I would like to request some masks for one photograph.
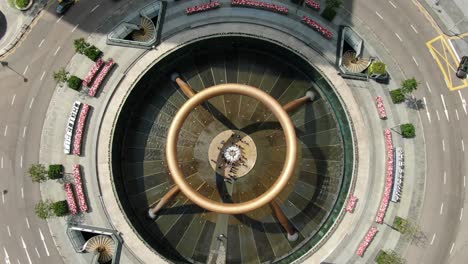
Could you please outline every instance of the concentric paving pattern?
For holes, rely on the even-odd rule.
[[[273,44],[254,39],[237,37],[225,37],[201,41],[179,49],[156,64],[138,83],[125,105],[118,122],[113,145],[113,174],[115,186],[123,208],[128,218],[142,238],[160,254],[174,262],[205,262],[215,259],[224,260],[228,263],[256,263],[296,258],[323,237],[335,220],[343,204],[349,185],[353,157],[349,128],[342,108],[332,90],[320,75],[309,65],[292,53]],[[178,108],[186,101],[186,97],[170,79],[172,72],[178,72],[196,92],[219,83],[243,83],[262,89],[284,104],[301,97],[308,91],[315,91],[315,99],[290,114],[296,128],[298,143],[298,160],[295,173],[287,186],[277,199],[290,222],[299,233],[299,239],[293,243],[287,240],[285,231],[272,215],[271,208],[267,206],[243,215],[220,215],[206,211],[193,204],[181,193],[159,213],[159,217],[153,221],[146,218],[148,207],[153,206],[174,185],[166,167],[164,151],[168,127]],[[213,98],[193,111],[184,124],[178,142],[178,160],[186,178],[192,187],[205,196],[215,201],[234,202],[243,202],[257,197],[270,187],[280,173],[284,161],[285,149],[284,135],[279,124],[269,110],[252,98],[238,95],[224,95]],[[226,130],[239,130],[248,135],[255,143],[257,155],[255,165],[245,176],[227,184],[210,164],[209,147],[215,137]],[[220,234],[226,235],[226,239],[217,239]]]

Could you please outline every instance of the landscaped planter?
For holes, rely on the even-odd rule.
[[[33,5],[34,1],[35,0],[14,0],[14,4],[17,9],[21,11],[25,11],[27,10]],[[24,7],[20,7],[17,3],[19,1],[29,1],[29,3],[25,6]]]

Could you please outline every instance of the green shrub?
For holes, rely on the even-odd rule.
[[[51,215],[51,201],[48,200],[44,201],[40,200],[36,205],[35,208],[35,212],[38,217],[42,219],[46,219],[50,217]]]
[[[75,90],[79,90],[81,87],[82,81],[79,77],[72,75],[68,80],[68,85],[71,89]]]
[[[400,125],[401,132],[403,137],[406,138],[414,138],[415,136],[415,128],[413,124],[409,123],[405,124]]]
[[[90,47],[84,50],[84,55],[86,56],[93,61],[96,61],[102,54],[102,53],[98,48],[93,45],[93,46]]]
[[[384,252],[386,251],[380,250],[375,260],[378,264],[401,264],[405,263],[405,260],[399,255],[394,251]]]
[[[63,177],[62,170],[63,172],[63,166],[60,164],[52,164],[54,165],[49,165],[48,174],[48,178],[51,179],[59,179]]]
[[[402,233],[405,229],[407,224],[407,220],[402,218],[398,216],[396,216],[393,223],[393,228]]]
[[[397,90],[390,91],[391,98],[393,103],[396,104],[403,102],[405,99],[405,95],[402,93],[401,89],[395,89]]]
[[[32,164],[28,170],[28,172],[33,182],[39,182],[39,183],[47,180],[47,172],[45,166],[42,164]]]
[[[16,5],[20,8],[26,8],[30,2],[30,0],[16,0]]]
[[[330,21],[332,21],[336,15],[336,11],[334,9],[326,7],[322,13],[321,16],[327,20]]]
[[[52,212],[57,216],[60,217],[68,215],[69,211],[68,205],[65,199],[61,201],[59,201],[52,204],[51,207]]]

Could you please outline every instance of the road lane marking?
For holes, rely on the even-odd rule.
[[[443,209],[444,205],[442,202],[440,209],[440,215],[444,214],[443,213]]]
[[[38,46],[40,48],[44,42],[46,40],[44,39],[43,38]]]
[[[30,229],[30,226],[28,218],[27,217],[25,218],[28,229]]]
[[[59,23],[63,17],[63,16],[64,15],[60,16],[58,20],[57,19],[56,23]]]
[[[79,25],[78,23],[77,25],[75,25],[73,29],[72,28],[71,32],[74,32],[77,28]]]
[[[375,12],[378,17],[383,20],[383,18],[377,11]]]
[[[27,65],[23,73],[24,76],[27,72],[29,67],[29,66],[30,65]]]
[[[403,42],[402,38],[396,33],[395,34],[400,41],[401,42]]]
[[[414,56],[412,56],[412,58],[415,64],[419,67],[419,65]]]
[[[424,104],[426,112],[429,122],[430,123],[431,123],[431,119],[430,114],[428,110],[426,99],[427,98],[423,97]]]
[[[468,115],[468,113],[466,105],[466,101],[463,97],[460,90],[458,90],[458,92],[460,99],[461,99],[463,108],[466,115]]]
[[[22,186],[21,191],[21,196],[23,200],[24,198],[24,189]]]
[[[11,237],[11,233],[9,225],[5,226],[7,227],[7,231],[10,238]]]
[[[14,94],[11,101],[11,105],[13,105],[15,101],[16,95],[17,94]]]
[[[397,8],[395,4],[391,1],[388,1],[390,4],[391,5],[395,8]]]
[[[27,127],[25,126],[23,130],[23,134],[22,136],[24,139],[26,131]]]
[[[413,29],[416,34],[418,34],[418,32],[414,26],[412,25],[410,25],[412,29]]]
[[[20,159],[20,166],[22,169],[23,165],[23,157],[21,154]]]
[[[2,193],[2,202],[4,205],[5,201],[5,196],[3,191]]]
[[[8,125],[5,126],[4,134],[5,138],[7,136],[8,126]]]
[[[46,72],[44,70],[41,76],[40,81],[42,81],[44,77]]]
[[[462,146],[462,150],[464,153],[465,150],[464,141],[462,138],[461,142]]]
[[[428,89],[428,90],[431,94],[431,89],[428,82],[426,80],[426,85]]]
[[[28,252],[27,247],[22,236],[21,235],[21,239],[23,247],[26,253],[27,259],[28,257],[29,264],[33,264],[32,263],[30,256]]]
[[[3,167],[4,164],[3,159],[3,155],[1,158],[1,165],[0,163],[2,170],[4,166]]]
[[[437,109],[436,112],[436,113],[438,121],[440,121],[440,117]]]
[[[59,45],[54,54],[54,56],[56,56],[58,52],[61,48]]]
[[[34,96],[31,100],[29,107],[30,110],[32,106],[34,101]]]
[[[5,259],[4,259],[6,264],[11,264],[10,259],[10,258],[7,251],[5,247],[3,247],[4,251]]]
[[[444,186],[446,183],[446,172],[444,170]]]
[[[435,239],[436,235],[436,233],[434,233],[430,243],[430,245],[432,245]]]
[[[443,152],[445,152],[445,143],[443,138],[442,143]]]
[[[444,97],[441,93],[440,97],[441,95],[442,104],[443,102],[444,112],[445,114],[448,121],[449,121],[449,119],[448,110],[447,110],[444,98]]]
[[[40,255],[38,251],[37,247],[35,247],[36,255],[37,253],[38,258],[40,258]]]
[[[99,4],[95,6],[90,12],[91,13],[95,11],[100,5]]]
[[[457,109],[455,109],[456,117],[458,121],[459,119],[459,115]]]
[[[451,255],[454,248],[454,244],[455,245],[453,242],[450,250],[450,253]]]
[[[45,242],[45,239],[40,228],[39,229],[40,237],[43,243],[47,256],[50,256],[47,246]]]
[[[461,208],[460,217],[460,222],[462,220],[463,214],[463,207]]]

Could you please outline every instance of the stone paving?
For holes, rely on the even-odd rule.
[[[156,51],[150,51],[143,59],[153,60],[147,56],[158,54],[177,45],[176,39],[181,40],[180,35],[184,35],[185,40],[225,31],[236,32],[281,40],[283,44],[293,47],[303,47],[299,51],[308,55],[312,62],[320,68],[337,88],[342,98],[346,103],[353,120],[359,145],[360,156],[355,193],[359,199],[355,214],[345,215],[338,229],[317,253],[304,261],[308,263],[317,263],[324,260],[339,263],[362,263],[371,262],[380,248],[389,249],[401,244],[398,233],[383,225],[378,225],[374,221],[383,191],[385,166],[385,151],[383,129],[408,121],[413,122],[419,128],[419,120],[417,112],[408,110],[404,105],[392,105],[387,90],[395,88],[404,75],[397,63],[389,59],[390,55],[382,47],[377,39],[363,27],[360,33],[375,51],[371,51],[372,55],[380,55],[384,61],[389,61],[388,66],[394,80],[388,87],[373,82],[345,81],[338,76],[333,65],[335,61],[335,41],[327,41],[297,20],[306,11],[298,10],[286,17],[279,15],[247,8],[223,8],[195,16],[185,16],[182,11],[193,2],[169,3],[162,38],[168,42],[160,45]],[[48,164],[53,163],[63,163],[67,172],[71,172],[73,164],[80,163],[83,167],[83,174],[85,189],[93,198],[89,200],[91,212],[76,220],[89,225],[111,228],[118,222],[110,209],[103,207],[101,192],[113,190],[99,190],[94,170],[101,166],[92,154],[95,145],[92,139],[97,139],[100,114],[107,110],[106,102],[111,98],[116,87],[120,87],[129,66],[133,72],[144,70],[141,66],[132,64],[146,51],[136,49],[106,46],[104,34],[92,34],[88,40],[104,51],[104,58],[112,57],[119,64],[112,72],[109,79],[103,87],[97,98],[88,98],[70,89],[58,88],[50,104],[42,136],[40,162]],[[425,171],[416,169],[424,166],[424,157],[416,156],[416,152],[424,152],[423,138],[419,137],[414,140],[402,140],[394,133],[394,145],[404,147],[407,164],[404,189],[401,204],[390,204],[385,220],[386,223],[391,223],[395,215],[415,218],[418,214],[413,207],[419,205],[423,188],[415,188],[415,192],[409,191],[414,186],[420,186]],[[85,132],[83,157],[65,156],[62,149],[65,126],[73,100],[79,100],[90,104],[93,109]],[[66,260],[73,260],[73,263],[87,263],[86,259],[77,257],[71,246],[65,233],[65,219],[51,219],[49,224],[59,246],[59,250]],[[380,231],[362,259],[355,254],[359,242],[371,226],[377,226]],[[81,55],[75,55],[66,68],[74,74],[83,77],[91,66],[91,62]],[[56,200],[66,198],[61,184],[47,182],[41,185],[43,197]],[[127,249],[127,245],[138,241],[130,241],[139,237],[124,232],[123,238],[125,242],[121,263],[137,263],[138,261]],[[374,102],[375,95],[383,96],[389,117],[388,121],[381,121],[378,117]],[[119,18],[113,17],[108,19],[100,31],[105,32],[105,28],[110,28]],[[318,13],[307,10],[308,14],[319,21]],[[307,44],[323,56],[318,56],[303,44]],[[346,21],[337,19],[332,27],[336,30],[338,24]],[[296,9],[288,3],[281,2],[281,4]],[[118,10],[116,14],[124,15],[124,10]],[[333,251],[339,244],[340,252]],[[241,24],[229,23],[242,20]],[[404,246],[397,246],[399,250],[404,250]],[[198,30],[186,31],[194,27]],[[111,214],[111,221],[106,217]],[[152,254],[150,250],[144,254]]]

